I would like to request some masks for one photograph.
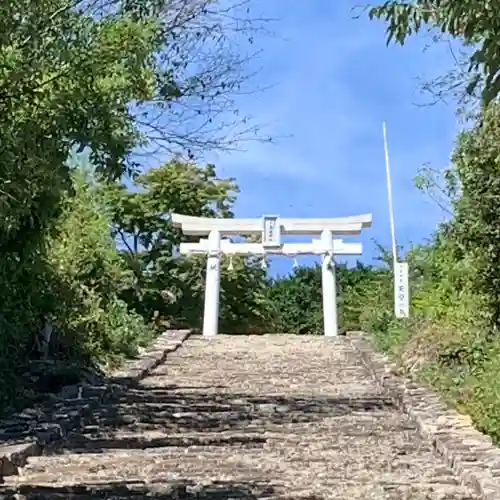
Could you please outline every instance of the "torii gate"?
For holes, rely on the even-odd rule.
[[[334,255],[362,255],[362,243],[345,243],[340,239],[333,239],[333,235],[359,235],[363,229],[371,227],[373,215],[367,214],[342,218],[322,219],[282,219],[274,215],[265,215],[261,218],[249,219],[223,219],[187,216],[173,213],[171,217],[172,226],[180,228],[185,235],[200,236],[208,236],[208,239],[202,239],[197,243],[181,243],[179,249],[180,254],[207,254],[207,271],[206,275],[203,332],[204,337],[214,337],[218,332],[220,283],[220,254],[237,255],[261,255],[265,259],[267,255],[286,255],[294,257],[300,255],[322,255],[322,283],[324,335],[330,337],[338,335],[337,299]],[[314,239],[308,243],[281,243],[281,235],[321,235],[321,239]],[[262,243],[235,243],[228,239],[223,239],[222,236],[262,236]]]

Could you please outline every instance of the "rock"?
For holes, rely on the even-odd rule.
[[[33,442],[31,443],[25,443],[14,445],[4,446],[0,446],[0,482],[2,482],[2,478],[7,475],[17,474],[18,469],[26,465],[28,457],[38,455],[40,451],[40,447],[37,443]]]

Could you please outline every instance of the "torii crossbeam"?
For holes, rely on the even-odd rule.
[[[181,254],[208,254],[203,328],[203,336],[214,337],[218,331],[220,283],[220,255],[285,255],[291,256],[304,255],[322,255],[322,278],[324,334],[329,337],[338,335],[337,300],[334,255],[362,255],[362,243],[346,243],[342,240],[332,238],[338,235],[359,235],[363,229],[371,227],[372,219],[371,214],[343,218],[323,219],[282,219],[278,216],[268,215],[254,219],[219,219],[187,216],[179,214],[172,214],[171,219],[173,225],[181,229],[185,235],[208,236],[197,243],[181,243],[179,250]],[[281,243],[281,235],[321,235],[321,239],[314,239],[309,243]],[[243,236],[261,235],[262,243],[235,243],[222,236]]]

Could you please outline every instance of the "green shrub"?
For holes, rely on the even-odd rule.
[[[56,234],[49,244],[48,259],[66,281],[67,287],[71,292],[66,301],[66,310],[56,318],[59,329],[68,339],[69,345],[79,345],[85,356],[104,361],[115,361],[123,356],[136,354],[138,347],[152,338],[153,331],[137,313],[129,310],[127,305],[118,295],[127,282],[127,275],[124,263],[117,249],[111,233],[111,213],[97,185],[85,169],[77,169],[74,178],[74,195],[68,195]]]

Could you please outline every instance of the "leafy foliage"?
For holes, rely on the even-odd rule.
[[[61,0],[39,2],[5,2],[0,10],[2,21],[2,36],[0,48],[0,107],[2,138],[1,160],[3,185],[0,194],[0,206],[4,215],[0,228],[3,251],[16,251],[27,246],[28,242],[55,218],[62,193],[70,186],[69,169],[66,162],[72,148],[90,148],[92,161],[103,174],[113,177],[123,174],[126,160],[138,140],[138,131],[128,112],[127,102],[151,99],[154,86],[154,75],[149,68],[149,59],[157,48],[155,37],[156,26],[153,20],[133,22],[130,16],[93,18],[89,12],[77,12]]]
[[[500,19],[498,15],[498,4],[494,1],[466,0],[458,2],[451,0],[417,0],[413,2],[390,0],[369,9],[369,17],[383,19],[387,22],[387,43],[394,41],[403,45],[408,37],[418,32],[424,27],[439,31],[460,39],[467,46],[475,48],[469,59],[469,69],[470,77],[468,91],[473,92],[478,86],[482,86],[482,95],[484,103],[488,104],[496,98],[500,91],[500,51],[499,47],[500,27]]]
[[[60,310],[54,316],[58,331],[68,338],[62,343],[72,349],[79,348],[85,355],[95,359],[114,361],[122,355],[135,355],[138,347],[143,345],[153,337],[153,329],[144,322],[141,316],[129,310],[127,305],[119,296],[122,287],[126,285],[126,270],[110,232],[111,220],[110,212],[95,183],[91,183],[86,177],[86,171],[80,169],[75,172],[74,195],[67,198],[57,229],[57,236],[49,243],[48,260],[66,282],[65,311]]]
[[[156,299],[166,286],[170,265],[161,260],[176,241],[170,231],[164,244],[158,217],[149,223],[154,233],[141,232],[141,237],[150,237],[150,257],[136,255],[134,263],[143,265],[139,273],[116,247],[110,228],[120,206],[110,207],[102,187],[137,171],[137,152],[155,150],[179,151],[189,157],[208,150],[228,148],[253,129],[244,116],[224,123],[224,113],[236,111],[233,99],[246,81],[244,65],[249,56],[239,57],[235,44],[251,37],[255,27],[241,4],[218,3],[211,0],[176,0],[172,2],[152,0],[81,1],[77,0],[8,1],[0,5],[0,179],[0,249],[3,255],[0,264],[0,368],[3,380],[0,396],[0,406],[20,389],[15,383],[33,358],[39,356],[39,333],[50,321],[56,328],[51,339],[50,357],[111,362],[132,353],[153,334],[146,311],[155,308],[140,297],[142,310],[126,293],[134,289],[140,275],[159,292],[149,294]],[[171,206],[209,206],[209,202],[190,197],[189,181],[205,183],[207,196],[215,202],[217,185],[210,186],[210,168],[196,178],[187,176],[182,193],[168,187],[168,175],[161,169],[141,178],[147,185],[163,184],[149,210],[161,209],[160,196],[172,196]],[[76,176],[69,160],[75,152],[86,152],[94,170],[91,176]],[[138,207],[129,202],[122,219],[133,218]],[[178,265],[171,273],[180,282],[183,278]],[[152,263],[157,265],[156,283],[150,276]],[[216,210],[223,211],[225,200]]]
[[[145,345],[155,333],[138,314],[130,311],[118,295],[124,271],[121,260],[110,234],[110,219],[105,205],[94,188],[87,183],[85,170],[76,169],[73,186],[62,198],[61,211],[50,236],[44,239],[44,246],[33,252],[24,255],[22,260],[16,259],[16,254],[7,254],[0,268],[0,278],[5,295],[1,307],[2,326],[0,332],[0,366],[5,382],[0,393],[0,404],[20,392],[23,381],[17,380],[28,368],[30,359],[38,359],[42,354],[39,347],[40,333],[47,321],[53,325],[54,331],[49,341],[48,354],[52,360],[91,362],[116,363],[122,356],[136,354],[138,346]]]
[[[170,225],[170,214],[174,212],[195,216],[214,217],[232,217],[232,204],[239,189],[232,179],[218,179],[214,165],[201,167],[175,159],[136,178],[131,190],[123,184],[106,185],[103,191],[113,209],[114,232],[122,249],[121,254],[128,270],[130,278],[128,287],[121,294],[129,304],[144,317],[157,320],[169,325],[184,324],[200,327],[205,269],[204,260],[199,258],[180,258],[173,253],[180,240],[180,233]],[[221,294],[223,299],[222,323],[235,326],[236,317],[238,328],[244,315],[249,322],[260,313],[256,307],[251,311],[250,303],[254,294],[258,294],[259,284],[264,283],[264,274],[257,266],[247,265],[239,259],[231,272],[223,272],[221,282]]]
[[[321,266],[313,267],[299,267],[291,274],[280,279],[271,280],[268,297],[272,305],[272,316],[273,320],[272,331],[285,333],[308,334],[319,334],[323,329],[321,282]]]
[[[500,150],[495,140],[500,136],[500,109],[494,104],[485,112],[480,124],[472,131],[463,133],[460,137],[453,157],[461,189],[461,196],[455,203],[455,218],[452,225],[453,236],[464,252],[474,258],[475,270],[473,283],[486,299],[493,323],[491,327],[496,331],[500,325],[500,271],[497,264],[500,254],[500,229],[498,225],[500,218],[500,202],[497,194],[500,188]]]
[[[270,285],[267,297],[270,303],[272,331],[302,334],[323,334],[323,315],[321,277],[321,265],[310,267],[299,267],[287,276],[270,280]],[[338,313],[340,320],[340,330],[359,330],[367,315],[371,321],[376,322],[375,316],[376,312],[368,309],[372,297],[387,296],[388,273],[386,269],[365,265],[359,262],[352,269],[344,264],[337,265],[336,270],[338,297]],[[375,325],[370,325],[371,332]]]
[[[131,160],[132,152],[141,146],[155,146],[170,149],[180,148],[189,152],[221,146],[220,139],[199,122],[212,123],[214,114],[219,116],[225,111],[216,103],[227,103],[242,83],[241,60],[235,57],[228,40],[233,28],[224,23],[232,11],[230,7],[219,8],[217,2],[184,0],[166,2],[154,0],[95,2],[63,0],[3,2],[0,11],[0,127],[2,131],[0,208],[3,215],[0,225],[0,240],[4,252],[22,249],[56,217],[61,194],[71,185],[66,160],[74,149],[90,151],[90,160],[100,172],[110,178],[117,178],[137,165]],[[242,25],[237,17],[232,17],[241,35],[249,32],[249,22]],[[184,112],[194,107],[191,119]],[[167,133],[169,125],[179,132]],[[199,135],[206,131],[206,141]]]

